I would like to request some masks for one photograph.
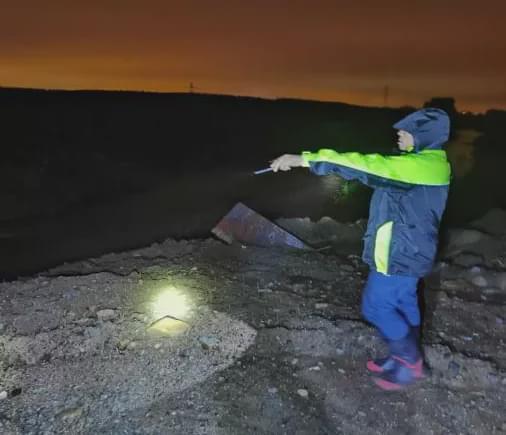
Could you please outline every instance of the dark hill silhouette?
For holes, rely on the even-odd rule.
[[[391,125],[414,108],[375,108],[336,103],[289,99],[268,100],[259,98],[187,93],[116,92],[108,91],[67,91],[0,88],[0,145],[3,153],[0,162],[0,278],[35,272],[62,262],[142,246],[170,237],[208,237],[210,229],[235,201],[244,201],[269,218],[307,216],[316,219],[325,215],[346,221],[367,216],[367,201],[371,191],[356,185],[337,201],[339,185],[301,171],[275,178],[270,174],[255,179],[250,172],[266,166],[269,160],[283,153],[328,147],[343,151],[394,152],[396,137]],[[505,197],[499,177],[503,177],[506,155],[502,135],[506,112],[492,110],[483,115],[454,113],[454,127],[474,129],[484,133],[474,142],[473,171],[453,183],[446,218],[455,224],[482,215],[491,207],[506,207]]]

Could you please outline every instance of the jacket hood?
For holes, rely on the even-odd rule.
[[[410,114],[393,125],[394,129],[408,131],[414,138],[415,151],[420,151],[424,149],[441,149],[443,144],[448,141],[450,128],[450,121],[446,112],[437,108],[425,108]]]

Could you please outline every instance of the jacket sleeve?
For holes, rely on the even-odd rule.
[[[318,175],[336,174],[348,180],[357,180],[371,187],[396,187],[402,189],[409,189],[415,185],[444,185],[449,183],[449,167],[444,151],[423,153],[418,154],[412,153],[396,156],[385,156],[378,154],[363,154],[355,152],[340,153],[329,149],[322,149],[315,153],[309,152],[302,153],[305,166],[309,167],[312,172]]]

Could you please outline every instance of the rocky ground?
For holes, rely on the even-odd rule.
[[[366,357],[384,351],[372,328],[361,320],[359,310],[361,290],[368,272],[352,247],[347,254],[331,248],[315,252],[221,244],[218,240],[167,241],[142,249],[64,265],[33,278],[0,284],[0,433],[5,434],[376,434],[506,434],[506,220],[504,212],[496,211],[467,228],[449,232],[440,261],[424,286],[425,312],[424,349],[431,376],[405,391],[389,394],[376,389],[365,369]],[[360,225],[355,224],[342,234],[355,234]],[[327,219],[323,225],[336,229]]]

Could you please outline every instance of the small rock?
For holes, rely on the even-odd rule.
[[[324,309],[328,307],[328,303],[316,303],[315,306],[316,309]]]
[[[1,391],[0,394],[0,400],[4,400],[7,399],[8,395],[7,391]]]
[[[483,259],[480,255],[470,254],[459,254],[453,261],[454,264],[464,267],[471,267],[479,265],[483,263]]]
[[[366,417],[366,413],[362,411],[358,411],[358,415],[363,418]]]
[[[319,371],[321,370],[320,366],[312,366],[314,367],[310,367],[309,370],[310,371]]]
[[[200,336],[198,339],[202,347],[206,350],[217,348],[219,344],[219,340],[215,337],[209,336]]]
[[[497,274],[496,279],[496,286],[502,290],[506,290],[506,272],[502,272],[502,273]]]
[[[345,264],[344,264],[340,266],[340,269],[343,271],[348,272],[350,273],[355,271],[353,270],[355,270],[353,266]]]
[[[506,220],[506,210],[496,208],[488,211],[484,216],[477,220],[471,223],[472,227],[480,231],[483,231],[489,234],[498,235],[506,235],[506,229],[504,223]]]
[[[126,339],[122,340],[120,340],[117,345],[117,348],[122,351],[127,349],[128,345],[130,344],[130,340]]]
[[[471,281],[473,284],[479,287],[486,287],[488,284],[486,279],[481,275],[476,275],[478,276],[473,277]]]
[[[111,321],[115,319],[117,315],[116,311],[112,309],[103,309],[96,312],[96,313],[98,320],[103,321]]]
[[[132,342],[129,342],[127,346],[127,350],[131,350],[135,349],[138,345],[138,343],[134,341],[130,341]]]
[[[272,293],[272,289],[268,288],[261,288],[263,289],[258,289],[258,293]]]
[[[298,362],[298,358],[293,358],[291,362],[291,365],[296,365]]]
[[[69,408],[63,411],[58,416],[62,419],[68,419],[77,418],[81,416],[83,411],[81,407],[77,407],[73,408]]]
[[[451,376],[453,377],[457,376],[460,372],[460,365],[454,361],[450,361],[448,365],[448,370]]]
[[[453,248],[453,250],[462,249],[463,247],[467,247],[467,245],[471,245],[489,238],[487,235],[479,231],[470,229],[455,229],[449,231],[449,239],[448,244],[450,248]]]
[[[147,320],[147,316],[144,314],[139,312],[135,312],[131,314],[130,318],[135,321],[144,322],[144,324]]]
[[[346,372],[344,369],[340,368],[338,368],[338,372],[341,374],[345,374]]]
[[[272,394],[276,394],[278,391],[279,390],[275,387],[269,387],[268,390],[269,393]]]
[[[309,394],[307,390],[305,389],[298,389],[297,391],[298,395],[304,398],[307,398]]]

